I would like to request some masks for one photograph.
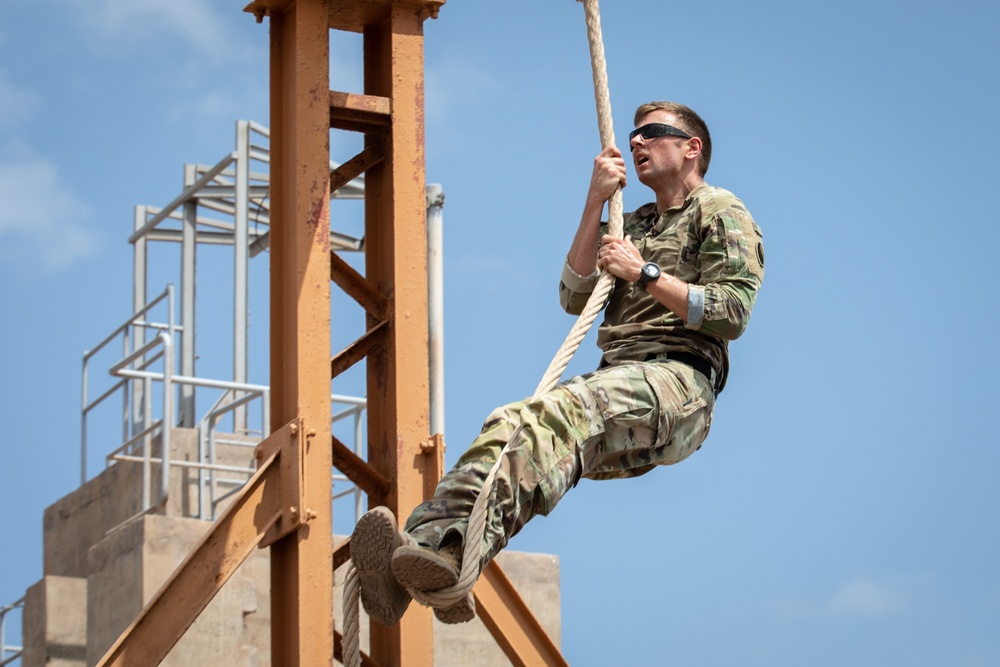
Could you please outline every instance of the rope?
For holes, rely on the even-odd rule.
[[[471,512],[465,536],[461,567],[457,583],[450,587],[433,591],[409,590],[410,595],[423,605],[438,608],[447,608],[462,601],[472,589],[480,573],[481,548],[488,513],[487,508],[503,455],[524,429],[520,424],[508,440],[486,478]],[[607,301],[615,282],[615,277],[603,270],[584,309],[554,357],[531,399],[536,399],[556,386],[583,339]],[[614,145],[615,141],[598,4],[598,0],[580,0],[584,5],[590,49],[600,136],[603,148]],[[353,565],[349,563],[344,596],[344,667],[360,667],[360,655],[357,651],[359,585]],[[617,187],[608,201],[610,234],[620,238],[623,233],[623,214],[621,189]],[[349,647],[355,652],[349,654]]]
[[[360,584],[358,575],[353,563],[349,563],[345,579],[343,594],[344,622],[342,645],[342,664],[346,667],[360,667],[361,663],[360,650],[360,617],[359,610]]]

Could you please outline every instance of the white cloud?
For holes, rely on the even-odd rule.
[[[220,53],[231,47],[231,42],[220,15],[213,10],[212,5],[201,0],[173,0],[166,2],[159,0],[100,0],[87,5],[86,11],[93,24],[110,33],[123,35],[150,36],[165,31],[173,32],[185,38],[199,49],[207,53]]]
[[[833,613],[862,615],[869,616],[880,616],[897,610],[901,602],[888,590],[878,583],[864,579],[857,579],[846,583],[836,592],[830,602],[829,608]]]
[[[910,611],[923,604],[928,597],[931,582],[925,577],[890,576],[879,581],[869,578],[859,577],[846,582],[834,593],[827,606],[830,612],[836,614],[875,617]]]
[[[46,267],[59,268],[67,265],[77,259],[88,256],[95,250],[95,240],[90,231],[81,224],[88,214],[85,205],[61,185],[56,168],[46,159],[30,155],[22,155],[16,160],[0,164],[0,227],[0,244],[4,258],[35,257]],[[9,145],[0,154],[9,152]]]
[[[34,92],[16,85],[8,80],[5,72],[0,69],[0,130],[8,130],[19,125],[29,119],[38,107],[40,102],[39,98]]]

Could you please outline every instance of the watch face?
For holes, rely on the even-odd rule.
[[[653,265],[647,264],[643,266],[643,272],[650,278],[658,277],[659,271],[657,267]]]

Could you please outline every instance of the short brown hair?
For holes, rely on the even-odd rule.
[[[635,112],[634,125],[638,126],[641,119],[652,111],[663,110],[673,114],[676,118],[676,122],[679,128],[694,136],[700,138],[702,143],[702,150],[699,157],[699,170],[702,177],[707,173],[711,159],[712,149],[711,137],[706,123],[694,110],[682,104],[668,101],[653,101],[639,106]]]

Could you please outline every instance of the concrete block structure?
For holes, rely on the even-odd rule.
[[[166,502],[142,513],[143,463],[125,461],[116,463],[46,509],[44,517],[44,578],[29,589],[24,603],[23,667],[82,667],[95,664],[204,535],[211,522],[198,519],[198,474],[193,468],[173,467]],[[270,555],[267,549],[256,551],[245,561],[163,661],[166,666],[224,665],[254,667],[271,664]],[[497,558],[556,644],[560,634],[559,566],[556,556],[507,552]],[[479,619],[452,627],[434,620],[436,666],[502,666],[511,664]],[[196,431],[175,428],[171,434],[171,460],[198,460]],[[220,449],[220,461],[233,465],[248,465],[253,451],[248,442]],[[341,630],[340,593],[344,571],[335,572],[337,630]],[[153,498],[159,498],[159,465],[155,463],[148,472]],[[361,646],[368,649],[368,621],[362,612]],[[154,458],[159,458],[158,443],[153,443]]]
[[[47,576],[28,589],[25,599],[24,614],[22,618],[23,632],[23,650],[21,661],[24,666],[83,667],[86,663],[87,631],[87,579],[76,577]]]

